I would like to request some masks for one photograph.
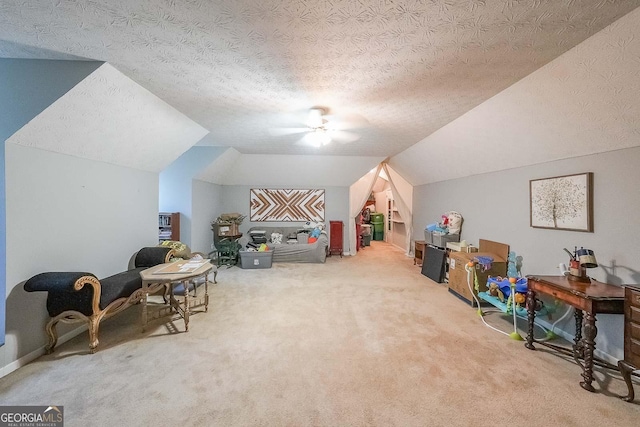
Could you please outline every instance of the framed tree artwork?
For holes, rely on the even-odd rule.
[[[561,176],[549,178],[530,180],[530,227],[540,228],[575,231],[593,232],[593,172]]]

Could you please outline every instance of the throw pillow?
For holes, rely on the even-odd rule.
[[[167,246],[171,247],[174,251],[174,258],[181,258],[186,259],[190,258],[191,252],[189,247],[185,244],[179,241],[164,241],[159,244],[159,246]]]

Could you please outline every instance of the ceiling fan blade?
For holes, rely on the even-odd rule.
[[[308,132],[311,130],[307,127],[300,127],[298,128],[273,128],[269,129],[269,133],[273,136],[282,136],[295,134],[300,133]]]
[[[328,133],[332,140],[341,143],[348,143],[356,141],[362,137],[358,134],[341,130],[330,130]]]
[[[341,130],[361,128],[369,125],[369,122],[362,116],[358,114],[352,113],[351,114],[341,115],[327,115],[322,117],[327,121],[327,128]]]
[[[296,140],[295,145],[309,147],[315,147],[315,148],[319,147],[318,142],[311,137],[311,133],[308,133],[308,134],[304,136],[297,141]]]

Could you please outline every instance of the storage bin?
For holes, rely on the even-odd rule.
[[[382,241],[384,236],[384,231],[374,231],[373,236],[373,240],[378,241]]]
[[[460,236],[459,234],[444,234],[432,233],[432,244],[438,247],[445,248],[447,242],[459,242]]]
[[[272,268],[272,263],[273,251],[239,251],[241,262],[241,269],[257,269]]]
[[[372,224],[377,223],[384,223],[384,214],[382,213],[371,213],[370,216],[370,221]]]
[[[433,244],[433,232],[426,229],[424,231],[425,239],[425,243],[428,244]]]

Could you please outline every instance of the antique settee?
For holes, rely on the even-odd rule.
[[[99,343],[98,336],[99,326],[102,321],[122,311],[128,307],[140,301],[143,296],[140,272],[147,268],[170,261],[175,251],[170,247],[146,247],[138,251],[134,259],[134,268],[116,274],[103,279],[98,279],[94,274],[87,272],[45,272],[34,276],[25,282],[24,289],[29,292],[40,291],[48,291],[46,306],[50,319],[45,328],[49,341],[45,348],[47,353],[52,353],[58,340],[56,327],[59,322],[70,323],[87,322],[89,332],[89,346],[91,354],[95,352]]]

